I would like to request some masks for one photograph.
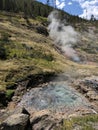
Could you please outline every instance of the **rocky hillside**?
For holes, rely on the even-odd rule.
[[[4,12],[0,12],[0,110],[1,108],[0,115],[0,122],[3,122],[3,125],[0,126],[3,130],[3,127],[8,130],[8,128],[14,129],[14,124],[17,130],[18,128],[17,124],[22,123],[26,125],[20,125],[19,130],[32,129],[36,130],[39,129],[65,129],[71,130],[72,128],[81,130],[82,128],[86,130],[94,129],[97,130],[98,126],[97,124],[98,120],[98,114],[97,116],[98,108],[98,25],[98,21],[92,21],[72,22],[74,23],[69,22],[75,29],[79,35],[79,39],[73,47],[77,53],[79,57],[80,61],[75,62],[68,57],[61,51],[59,47],[54,45],[54,41],[50,38],[49,33],[47,28],[48,24],[46,17],[37,16],[34,18],[24,18],[23,14],[12,13]],[[82,94],[90,104],[90,110],[82,108],[77,109],[72,112],[67,113],[67,109],[65,114],[58,112],[54,115],[54,111],[51,115],[51,111],[46,110],[36,111],[38,112],[32,111],[27,112],[27,110],[17,108],[18,103],[21,101],[23,95],[28,92],[33,88],[46,86],[51,81],[56,81],[65,82],[74,88],[78,92]],[[71,117],[76,116],[91,114],[91,113],[96,115],[88,116],[85,118],[85,122],[81,118],[83,117],[73,118],[70,120]],[[8,122],[14,119],[18,119],[14,122]],[[68,115],[68,120],[61,120],[67,117]],[[81,120],[78,124],[76,123],[78,119]],[[44,90],[38,90],[38,94]],[[52,93],[53,98],[56,97]],[[9,119],[5,119],[10,115]],[[32,91],[37,92],[37,89]],[[64,91],[62,90],[56,90],[59,91]],[[20,118],[23,119],[21,122]],[[87,124],[84,123],[87,122]]]

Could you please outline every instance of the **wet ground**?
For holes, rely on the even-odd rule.
[[[51,83],[47,85],[42,86],[44,87],[34,88],[32,89],[24,95],[21,101],[18,105],[21,106],[23,106],[28,109],[42,110],[47,109],[55,111],[64,111],[65,109],[72,110],[79,108],[77,107],[82,107],[89,108],[89,103],[86,98],[85,98],[74,89],[70,86],[68,85],[64,82],[58,82],[54,83]]]

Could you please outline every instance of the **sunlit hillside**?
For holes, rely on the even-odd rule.
[[[72,49],[78,54],[79,60],[75,61],[67,55],[62,50],[59,45],[54,43],[56,40],[50,37],[48,27],[50,23],[47,18],[50,12],[54,10],[53,8],[34,1],[32,4],[32,8],[33,14],[30,7],[30,10],[22,8],[22,3],[20,7],[17,2],[15,8],[9,6],[5,6],[5,10],[0,6],[1,11],[0,12],[0,109],[3,111],[0,111],[0,122],[4,121],[7,117],[13,113],[13,109],[17,108],[17,104],[21,101],[22,97],[25,93],[31,91],[33,87],[35,92],[38,90],[39,94],[38,96],[41,98],[40,94],[45,87],[46,87],[48,83],[55,82],[59,83],[65,82],[79,93],[89,102],[91,110],[89,113],[87,108],[86,110],[82,109],[75,110],[75,113],[70,115],[69,113],[60,113],[56,115],[56,113],[51,114],[51,110],[47,112],[42,109],[41,112],[37,110],[38,113],[33,113],[33,108],[30,116],[32,128],[33,130],[33,124],[35,125],[34,130],[37,130],[36,119],[39,124],[39,128],[43,128],[39,121],[46,126],[42,125],[46,128],[47,125],[47,121],[51,123],[51,121],[54,129],[55,124],[58,123],[58,128],[66,130],[71,130],[74,128],[81,128],[78,130],[89,130],[93,129],[97,130],[98,126],[97,124],[98,120],[98,115],[97,117],[98,109],[98,22],[96,19],[95,21],[82,19],[77,16],[72,16],[64,12],[59,10],[59,15],[58,19],[62,24],[64,26],[70,26],[76,31],[78,35],[78,39],[76,43],[72,45]],[[97,115],[89,115],[85,117],[85,123],[84,121],[84,117],[78,116],[81,115],[92,114],[92,113]],[[57,88],[56,94],[60,93],[62,98],[63,94],[58,91],[62,91]],[[65,119],[67,114],[68,120]],[[52,101],[47,99],[49,103]],[[25,111],[19,110],[23,113]],[[53,92],[51,95],[54,97]],[[76,118],[70,118],[74,116]],[[28,6],[27,4],[23,6]],[[96,126],[95,129],[94,122]],[[58,29],[61,31],[61,28]],[[46,102],[42,102],[43,104]],[[64,119],[63,121],[60,120]]]

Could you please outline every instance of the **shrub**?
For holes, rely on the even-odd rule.
[[[46,36],[48,36],[49,35],[47,29],[43,26],[40,26],[36,27],[37,32]]]
[[[9,42],[9,37],[11,36],[7,33],[3,32],[2,34],[1,32],[1,40],[7,42]]]
[[[11,99],[14,94],[14,90],[7,90],[6,93],[6,97],[8,100],[9,102]]]
[[[6,59],[7,57],[7,53],[5,48],[1,43],[0,46],[0,59]]]

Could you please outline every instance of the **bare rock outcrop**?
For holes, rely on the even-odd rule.
[[[49,111],[47,110],[43,110],[38,112],[37,112],[33,114],[33,117],[31,114],[31,119],[30,120],[32,128],[32,130],[54,130],[58,128],[59,129],[62,122],[62,120],[60,119],[58,119],[51,115]]]
[[[81,93],[85,94],[86,97],[90,99],[88,100],[97,100],[98,102],[98,77],[88,77],[83,80],[79,80],[76,85],[76,82],[75,85],[76,89],[78,89]]]
[[[13,112],[13,110],[8,110],[8,114],[9,113],[7,117],[6,115],[6,117],[2,122],[0,125],[0,130],[31,130],[30,119],[30,115],[28,111],[24,108],[20,107],[16,107]]]
[[[86,77],[86,78],[82,80],[78,80],[74,82],[74,87],[81,93],[91,102],[92,106],[92,108],[96,110],[97,114],[98,112],[98,107],[97,109],[98,105],[98,77],[96,76],[92,76],[90,77]]]
[[[0,129],[3,130],[31,130],[30,125],[29,115],[25,114],[14,114],[10,116],[1,124]]]

